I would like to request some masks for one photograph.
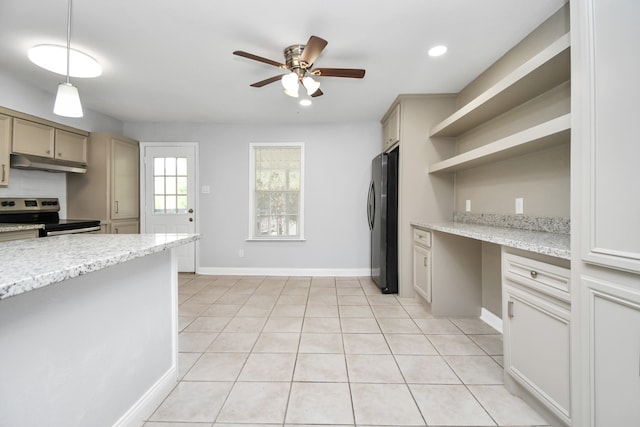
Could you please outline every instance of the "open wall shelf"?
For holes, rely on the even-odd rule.
[[[478,166],[484,164],[501,160],[544,149],[570,141],[570,113],[556,118],[472,150],[468,151],[432,165],[429,169],[429,173],[438,173],[453,172]]]
[[[455,137],[537,96],[570,79],[570,35],[567,33],[558,39],[542,51],[503,78],[491,87],[447,118],[432,128],[430,136],[438,136]]]

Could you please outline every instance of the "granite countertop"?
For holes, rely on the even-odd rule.
[[[0,258],[3,262],[0,266],[0,300],[108,267],[194,241],[200,239],[198,234],[137,234],[125,235],[103,234],[73,234],[0,243]]]
[[[44,228],[44,224],[22,224],[4,223],[0,223],[0,232],[24,231],[29,230],[35,230],[39,229]]]
[[[456,235],[493,243],[500,245],[524,250],[560,258],[570,260],[570,235],[566,234],[536,231],[532,231],[514,228],[464,223],[460,222],[438,222],[434,223],[423,221],[412,221],[411,224],[418,227]]]

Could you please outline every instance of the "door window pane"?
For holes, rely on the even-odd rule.
[[[188,209],[188,171],[186,158],[174,157],[160,157],[154,159],[154,212],[157,214],[167,214],[186,213]]]

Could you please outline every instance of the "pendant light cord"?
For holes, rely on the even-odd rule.
[[[67,32],[67,53],[66,76],[66,83],[68,84],[70,83],[69,79],[70,71],[70,46],[71,24],[71,18],[72,0],[68,0],[68,9]]]

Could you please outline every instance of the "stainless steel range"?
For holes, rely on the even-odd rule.
[[[99,220],[72,219],[60,219],[59,214],[60,206],[58,198],[0,198],[0,223],[43,224],[44,228],[40,230],[40,237],[68,234],[87,233],[95,233],[101,230]]]

